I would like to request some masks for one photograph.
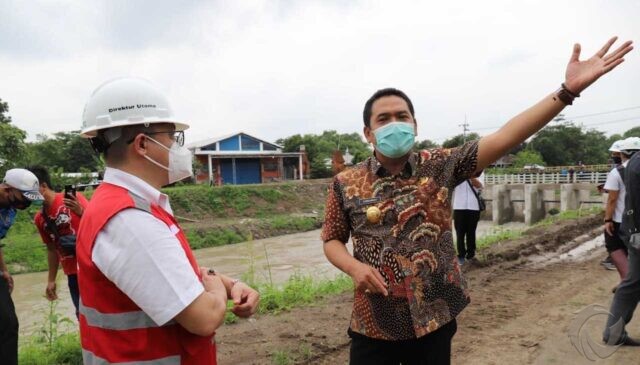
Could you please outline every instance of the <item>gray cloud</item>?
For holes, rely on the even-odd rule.
[[[0,2],[0,28],[0,68],[3,72],[0,97],[9,102],[14,121],[31,135],[79,128],[81,110],[91,90],[105,80],[118,76],[135,75],[150,79],[167,92],[178,114],[192,123],[187,139],[227,134],[241,129],[270,140],[297,133],[318,133],[326,129],[348,132],[360,132],[362,103],[376,90],[389,85],[404,89],[413,99],[420,123],[419,137],[440,140],[460,132],[457,126],[467,114],[473,128],[486,128],[500,125],[559,86],[574,41],[581,41],[587,58],[611,35],[617,34],[626,39],[639,33],[637,22],[630,14],[640,13],[639,2],[630,0],[617,2],[585,1],[579,6],[551,1],[425,2],[402,0],[385,2],[263,1],[172,2],[168,1],[36,2]],[[639,57],[633,53],[619,69],[599,81],[565,114],[579,115],[637,105],[637,86],[640,82]],[[600,129],[612,134],[639,124],[632,121],[601,125]],[[623,115],[612,115],[607,120],[640,115],[631,111]],[[562,33],[547,24],[564,24]]]

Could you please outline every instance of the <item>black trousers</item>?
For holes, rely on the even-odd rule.
[[[0,276],[0,363],[4,365],[13,365],[17,364],[18,356],[18,331],[19,327],[18,320],[15,310],[14,304],[11,297],[8,284],[4,278]]]
[[[449,323],[434,332],[417,339],[404,340],[400,341],[390,341],[375,339],[350,331],[348,333],[352,340],[350,351],[350,365],[449,365],[451,356],[451,342],[453,337],[457,330],[457,324],[455,319]]]
[[[475,257],[476,245],[476,230],[480,217],[480,212],[476,210],[454,210],[454,226],[456,231],[458,256],[460,258],[465,258],[470,259]]]

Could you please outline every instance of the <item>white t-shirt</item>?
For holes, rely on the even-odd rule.
[[[186,256],[185,252],[176,236],[177,226],[169,227],[163,222],[147,212],[137,209],[126,209],[113,216],[98,234],[92,253],[92,259],[101,272],[140,307],[158,325],[163,325],[172,319],[196,299],[204,290]],[[172,215],[172,211],[167,196],[134,175],[112,168],[107,168],[104,177],[105,182],[122,187],[150,202],[157,204]]]
[[[454,193],[453,210],[474,210],[478,211],[479,209],[478,201],[467,180],[455,187]],[[484,185],[484,173],[482,173],[477,179]],[[476,192],[480,189],[473,188]]]
[[[619,172],[614,168],[608,173],[604,188],[605,190],[610,191],[618,191],[618,196],[617,198],[613,216],[612,218],[615,223],[621,223],[625,205],[625,187],[624,182],[621,177]],[[622,164],[626,167],[628,161]]]

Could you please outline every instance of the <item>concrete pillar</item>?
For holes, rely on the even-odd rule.
[[[304,170],[303,172],[303,167],[302,154],[300,154],[299,157],[299,180],[303,181],[301,180],[305,179],[303,177]]]
[[[563,212],[569,210],[577,210],[579,206],[579,192],[576,188],[574,184],[561,184],[561,211]]]
[[[529,184],[524,186],[524,214],[525,224],[532,225],[539,221],[543,219],[545,215],[545,207],[543,201],[543,190],[541,190],[539,185],[535,184]]]
[[[514,212],[510,197],[510,191],[507,185],[503,184],[498,185],[494,185],[493,187],[492,214],[493,222],[498,225],[503,224],[512,220]]]
[[[213,184],[213,179],[212,162],[212,158],[210,154],[208,156],[207,154],[208,162],[208,169],[209,181],[209,185],[212,186]]]
[[[578,207],[581,208],[587,207],[590,205],[581,203],[582,202],[592,201],[591,197],[590,196],[590,190],[579,190],[578,193],[579,200],[578,201]]]

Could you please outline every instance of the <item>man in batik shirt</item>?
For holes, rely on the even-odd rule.
[[[363,113],[365,138],[376,150],[371,157],[336,176],[329,188],[322,237],[326,256],[334,265],[352,277],[355,285],[354,306],[349,331],[352,340],[350,358],[350,364],[450,364],[451,340],[456,331],[456,317],[470,301],[465,281],[462,277],[453,245],[451,229],[451,193],[454,187],[502,156],[544,126],[588,86],[623,61],[622,57],[633,48],[628,41],[610,55],[606,54],[616,38],[612,38],[593,58],[579,62],[580,45],[575,45],[562,87],[511,120],[498,131],[479,140],[469,142],[459,148],[412,152],[417,126],[413,104],[404,93],[396,89],[380,89],[366,102]],[[344,246],[351,236],[354,247],[353,257]]]

